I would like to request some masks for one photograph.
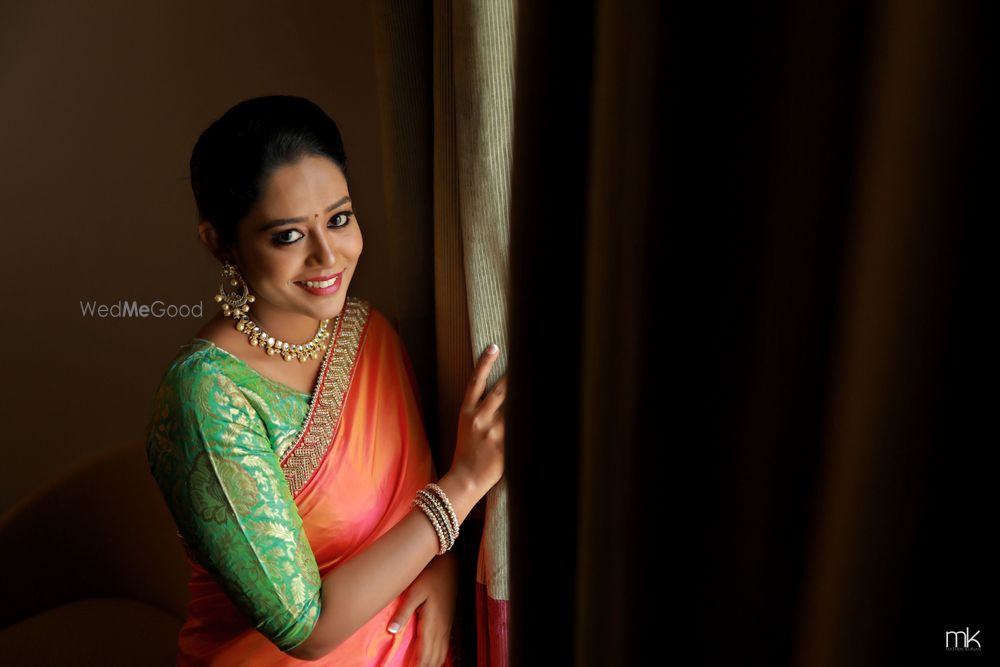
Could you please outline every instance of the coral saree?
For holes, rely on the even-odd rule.
[[[348,296],[342,314],[332,321],[332,338],[311,396],[259,374],[239,358],[202,338],[191,339],[170,364],[156,393],[146,443],[150,469],[177,524],[192,569],[187,616],[179,636],[179,665],[242,666],[277,666],[307,664],[284,653],[306,640],[318,620],[321,606],[321,577],[362,550],[406,516],[415,493],[436,476],[420,412],[412,367],[401,340],[386,318],[366,301]],[[368,667],[417,665],[420,651],[416,615],[395,636],[386,629],[402,599],[399,595],[332,652],[311,664]]]

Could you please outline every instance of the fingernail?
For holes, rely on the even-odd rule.
[[[494,354],[499,350],[498,346],[494,343],[495,344],[491,344],[488,348],[488,353],[490,354]]]
[[[389,632],[394,634],[398,632],[400,628],[400,624],[397,622],[393,622],[393,623],[389,625],[388,630]]]

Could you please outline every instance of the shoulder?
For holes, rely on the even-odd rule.
[[[384,312],[372,305],[369,309],[367,338],[372,339],[377,347],[386,345],[400,353],[406,355],[405,345],[396,325]]]
[[[170,384],[191,388],[225,384],[229,379],[225,372],[225,359],[219,354],[220,350],[213,342],[203,339],[192,339],[181,346],[177,354],[169,364],[160,384]]]
[[[380,323],[387,321],[382,312],[370,301],[363,297],[348,295],[341,313],[341,317],[348,321],[355,321],[363,324],[370,325],[377,320]]]
[[[238,441],[243,442],[248,438],[257,438],[266,434],[266,426],[237,383],[224,372],[224,360],[218,359],[206,342],[195,341],[184,345],[164,374],[154,394],[151,413],[145,429],[146,449],[150,463],[165,458],[191,459],[203,450],[229,446]]]
[[[356,328],[359,333],[363,329],[365,333],[365,338],[374,338],[381,339],[385,337],[398,341],[399,337],[395,325],[384,312],[371,302],[366,299],[358,297],[349,297],[344,308],[345,326]]]
[[[365,301],[363,307],[367,309],[368,319],[368,326],[380,329],[390,329],[394,330],[393,324],[383,312],[375,305]]]
[[[356,320],[370,328],[375,328],[381,330],[389,329],[395,332],[396,328],[391,319],[377,306],[366,298],[349,295],[346,299],[342,315],[348,320]]]
[[[154,396],[154,414],[171,412],[178,416],[201,417],[230,413],[235,409],[250,413],[252,409],[242,392],[238,380],[234,375],[236,368],[231,359],[212,343],[203,339],[194,339],[183,344],[163,375]]]

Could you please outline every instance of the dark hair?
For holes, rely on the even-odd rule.
[[[195,144],[190,160],[190,180],[200,218],[212,224],[224,244],[235,242],[238,223],[250,212],[259,197],[264,184],[276,169],[310,155],[325,156],[337,164],[347,178],[347,161],[340,132],[334,121],[316,104],[302,97],[282,95],[273,95],[253,98],[240,102],[228,110],[202,133]]]

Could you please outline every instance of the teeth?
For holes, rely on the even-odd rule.
[[[325,281],[321,281],[317,282],[313,281],[304,281],[305,285],[311,288],[325,288],[331,286],[335,284],[337,279],[335,275],[335,277]]]

